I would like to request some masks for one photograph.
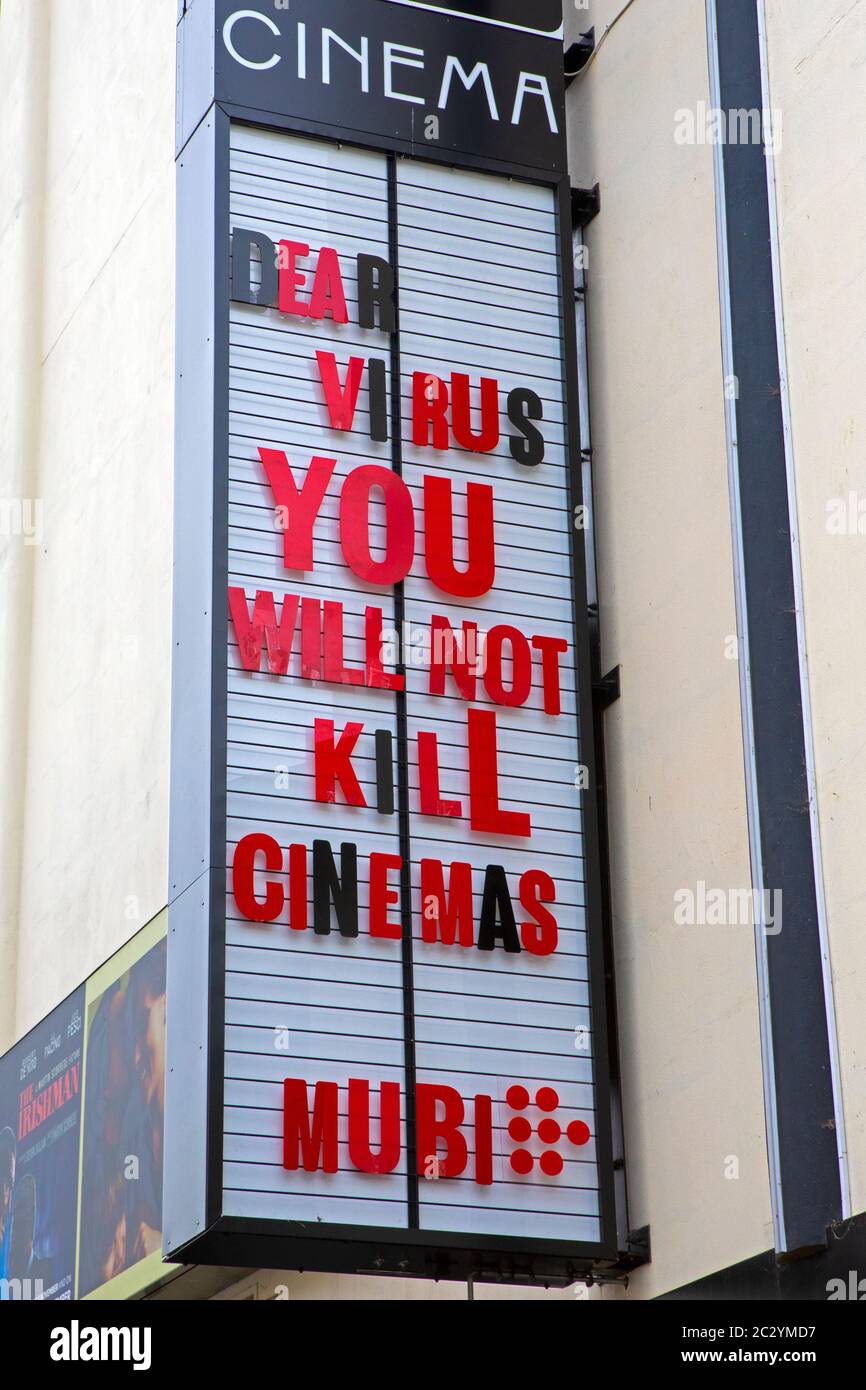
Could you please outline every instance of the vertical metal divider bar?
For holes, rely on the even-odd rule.
[[[416,1118],[416,1065],[411,867],[411,845],[409,811],[407,684],[404,650],[405,586],[401,581],[395,587],[394,608],[398,658],[397,671],[403,678],[403,689],[396,692],[398,823],[401,864],[400,883],[400,905],[402,929],[402,971],[403,1003],[408,1227],[419,1229],[420,1215]],[[390,364],[392,465],[395,473],[402,478],[402,423],[401,388],[399,241],[397,173],[397,156],[389,152],[387,159],[389,254],[395,285],[395,327],[391,337]]]

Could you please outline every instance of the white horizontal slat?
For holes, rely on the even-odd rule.
[[[350,172],[368,178],[380,188],[384,188],[386,171],[383,157],[351,146],[336,146],[327,142],[295,136],[289,136],[260,127],[231,125],[231,147],[233,159],[237,152],[245,152],[253,158],[252,167],[257,168],[262,161],[291,165],[302,170],[311,183],[327,186],[329,178]]]
[[[402,1027],[402,998],[391,998],[387,985],[311,979],[304,975],[290,979],[272,975],[258,975],[243,971],[228,971],[226,979],[227,998],[234,1006],[230,1022],[249,1022],[250,1018],[244,1016],[244,1008],[248,1002],[268,1005],[278,1009],[289,1007],[294,1026],[308,1028],[318,1011],[345,1010],[375,1015],[389,1006],[392,1013],[399,1013]]]
[[[340,1187],[341,1177],[335,1174],[334,1195],[306,1195],[300,1192],[285,1194],[276,1189],[259,1191],[234,1185],[243,1183],[247,1177],[245,1168],[234,1165],[225,1167],[223,1213],[227,1216],[314,1223],[321,1222],[353,1226],[364,1225],[401,1228],[407,1225],[406,1200],[386,1200],[373,1194],[383,1192],[383,1185],[405,1187],[405,1178],[369,1177],[369,1197],[364,1199],[354,1195],[342,1195]]]
[[[533,1004],[509,1008],[504,1000],[496,999],[497,1008],[491,1010],[496,1016],[480,1022],[454,1008],[444,1017],[435,1014],[432,999],[440,997],[420,992],[415,999],[417,1037],[421,1042],[481,1052],[486,1049],[501,1050],[503,1036],[507,1036],[510,1051],[572,1059],[574,1054],[574,1027],[589,1025],[589,1010],[575,1007],[571,1012],[571,1020],[568,1026],[558,1028],[549,1023],[538,1027],[539,1011]]]
[[[227,1162],[245,1166],[242,1171],[239,1165],[236,1172],[255,1178],[254,1168],[264,1165],[281,1164],[282,1158],[281,1136],[277,1140],[267,1135],[227,1133],[223,1157]],[[347,1141],[338,1144],[338,1168],[340,1192],[345,1195],[355,1190],[358,1195],[372,1197],[387,1195],[370,1176],[354,1168],[349,1155]],[[334,1191],[336,1175],[323,1173],[309,1174],[284,1169],[285,1189],[318,1192],[324,1196]],[[391,1176],[397,1177],[405,1174],[406,1166],[404,1125],[401,1125],[401,1152],[399,1161]],[[375,1153],[378,1140],[378,1118],[371,1125],[371,1147]],[[345,1123],[341,1128],[345,1132]]]
[[[525,1210],[516,1205],[504,1213],[498,1209],[485,1212],[475,1208],[457,1208],[441,1206],[426,1201],[422,1204],[421,1230],[448,1231],[498,1235],[505,1233],[515,1237],[522,1236],[532,1241],[547,1240],[594,1242],[599,1240],[599,1220],[589,1217],[569,1219],[559,1214],[547,1215]]]
[[[348,355],[382,356],[387,350],[387,340],[380,330],[364,329],[358,324],[356,315],[346,324],[335,323],[330,317],[320,321],[281,314],[277,308],[262,308],[235,303],[231,307],[230,330],[232,344],[265,354],[263,361],[270,363],[272,354],[279,352],[297,359],[307,357],[314,366],[316,349]]]
[[[479,176],[475,173],[420,161],[401,161],[399,172],[400,197],[414,198],[416,189],[426,190],[440,198],[469,198],[474,203],[479,200],[500,206],[506,218],[512,208],[533,208],[550,214],[552,210],[551,196],[548,190],[533,185],[495,177]]]
[[[549,235],[543,218],[535,225],[530,225],[525,216],[506,228],[495,220],[495,209],[490,205],[480,204],[474,215],[468,216],[441,206],[420,205],[401,198],[401,224],[404,248],[416,246],[423,250],[428,232],[436,237],[443,261],[456,255],[462,261],[478,254],[480,248],[486,248],[491,256],[502,254],[504,258],[523,259],[524,255],[545,257],[549,252]]]
[[[347,1036],[380,1042],[403,1042],[402,1013],[387,1010],[365,1011],[358,1007],[342,1006],[332,1009],[322,1006],[309,1006],[253,1000],[230,1000],[227,1009],[227,1039],[236,1050],[274,1055],[284,1059],[286,1066],[296,1053],[296,1049],[302,1049],[305,1057],[309,1055],[309,1046],[317,1043],[321,1034],[338,1031]],[[288,1040],[279,1036],[281,1029],[289,1029]],[[284,1053],[281,1049],[284,1041],[288,1041],[288,1051]]]
[[[284,925],[262,925],[230,916],[227,922],[227,974],[232,977],[245,976],[251,989],[261,989],[269,978],[275,991],[285,988],[298,991],[297,998],[304,998],[302,988],[305,981],[312,993],[325,982],[374,991],[386,991],[390,1000],[392,991],[403,989],[400,942],[366,938],[366,955],[356,949],[363,941],[348,942],[336,937],[317,937],[314,932],[294,933]],[[392,999],[391,1008],[402,1013],[402,999]]]
[[[587,1003],[589,998],[588,983],[574,979],[572,972],[556,974],[550,968],[557,958],[549,958],[543,973],[521,968],[519,956],[508,958],[516,963],[513,969],[492,969],[503,965],[503,957],[467,951],[463,960],[475,959],[482,981],[480,985],[465,977],[466,964],[452,972],[440,964],[438,953],[434,964],[428,963],[433,951],[417,941],[414,947],[414,972],[416,999],[433,996],[437,1001],[454,998],[453,1008],[459,1008],[464,995],[474,1009],[474,999],[480,998],[491,1012],[500,1006],[507,1009],[509,1000],[527,1000],[553,1010],[555,1017]],[[446,1005],[438,1004],[444,1013]]]
[[[386,254],[386,243],[381,234],[380,221],[366,204],[362,210],[349,206],[339,210],[329,209],[302,210],[283,201],[274,201],[274,189],[269,189],[270,199],[249,197],[240,191],[232,195],[230,208],[231,226],[252,227],[263,232],[275,243],[284,240],[307,244],[310,248],[311,256],[297,259],[297,270],[308,275],[307,283],[299,286],[300,296],[303,300],[312,283],[316,257],[322,245],[337,250],[341,266],[341,275],[349,282],[352,267],[359,252],[380,255]]]
[[[370,1071],[381,1066],[403,1066],[403,1042],[397,1039],[385,1040],[373,1037],[347,1037],[321,1032],[308,1035],[300,1040],[292,1058],[293,1066],[306,1066],[319,1060],[362,1065]],[[282,1082],[286,1074],[286,1058],[280,1054],[257,1050],[265,1045],[263,1038],[249,1037],[245,1029],[226,1026],[226,1072],[236,1078]]]
[[[466,949],[455,946],[445,948],[440,944],[422,941],[418,927],[413,940],[413,974],[419,990],[428,987],[434,990],[453,989],[458,992],[467,990],[480,993],[486,989],[497,999],[527,995],[530,981],[541,978],[554,989],[558,980],[573,998],[584,988],[587,977],[586,947],[576,932],[571,940],[563,934],[559,949],[549,957],[535,957],[526,952],[509,953],[499,950],[483,952],[474,947]],[[546,999],[537,1002],[538,1011],[543,1011]]]

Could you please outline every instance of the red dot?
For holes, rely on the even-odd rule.
[[[561,1136],[561,1128],[558,1122],[553,1119],[547,1118],[540,1122],[538,1128],[538,1134],[540,1139],[547,1144],[556,1144],[559,1140]]]
[[[518,1085],[513,1085],[506,1091],[506,1101],[510,1108],[517,1110],[522,1110],[526,1108],[529,1103],[529,1094],[525,1087]]]
[[[523,1149],[516,1149],[510,1158],[510,1165],[513,1171],[521,1175],[526,1175],[532,1170],[534,1162],[532,1155],[527,1151]]]
[[[589,1128],[583,1121],[575,1120],[570,1123],[567,1130],[568,1137],[572,1144],[576,1146],[581,1146],[586,1144],[591,1137]]]
[[[540,1165],[543,1172],[549,1176],[556,1176],[563,1170],[563,1160],[559,1153],[552,1151],[548,1151],[543,1154],[540,1159]]]
[[[536,1095],[536,1104],[541,1110],[549,1112],[555,1110],[559,1103],[559,1097],[555,1090],[549,1087],[541,1087]]]
[[[531,1137],[532,1131],[532,1127],[528,1119],[519,1116],[512,1119],[509,1123],[508,1128],[508,1132],[511,1138],[517,1143],[525,1143]]]

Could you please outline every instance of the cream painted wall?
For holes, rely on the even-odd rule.
[[[3,969],[3,1043],[24,1032],[163,906],[166,900],[169,704],[173,403],[174,95],[175,0],[5,0],[0,18],[0,62],[13,80],[0,82],[0,127],[4,132],[0,231],[24,285],[15,337],[2,347],[13,430],[0,466],[3,488],[24,488],[44,500],[44,534],[38,547],[11,555],[16,584],[3,590],[2,622],[21,636],[8,647],[18,654],[14,676],[4,673],[2,726],[14,728],[18,766],[3,793],[3,963],[17,958],[14,1016]],[[17,342],[23,345],[27,376],[16,368]],[[8,922],[21,919],[14,956]],[[15,821],[23,827],[23,847],[15,839]],[[28,593],[27,565],[32,566],[32,599]]]
[[[588,226],[590,362],[600,597],[605,667],[622,666],[622,698],[606,715],[617,973],[632,1224],[651,1226],[653,1261],[631,1280],[630,1297],[648,1298],[773,1246],[765,1136],[754,939],[750,926],[675,926],[674,893],[699,882],[726,890],[750,887],[738,667],[725,653],[736,629],[723,396],[712,148],[674,141],[675,112],[709,100],[704,0],[633,0],[570,91],[572,182],[601,185],[601,215]],[[593,24],[598,42],[625,0],[594,0],[569,14],[570,38]],[[731,1159],[737,1160],[739,1178],[725,1177]]]
[[[861,0],[825,0],[817,6],[804,0],[766,0],[771,107],[781,115],[781,137],[775,160],[786,348],[803,579],[803,601],[812,706],[820,829],[854,1213],[866,1209],[866,890],[861,879],[866,808],[866,651],[863,616],[866,593],[866,252],[866,162],[862,153],[866,114],[866,7]],[[855,492],[863,508],[862,533],[855,530],[840,535],[828,530],[828,504]]]
[[[279,1300],[292,1301],[468,1301],[469,1292],[467,1283],[445,1280],[435,1282],[423,1279],[406,1279],[369,1276],[302,1274],[295,1271],[276,1271],[258,1270],[213,1296],[215,1301]],[[476,1283],[473,1292],[475,1301],[589,1301],[589,1292],[583,1285],[564,1289],[549,1289]]]
[[[0,505],[4,507],[0,530],[0,650],[5,654],[0,666],[0,871],[0,1053],[14,1040],[22,814],[28,708],[28,675],[32,581],[38,531],[35,458],[38,436],[40,338],[38,328],[42,298],[42,207],[44,180],[44,116],[46,104],[47,9],[39,0],[29,5],[4,6],[0,14],[0,253],[6,286],[15,285],[18,292],[4,296],[4,330],[0,337]],[[22,532],[26,520],[29,536]]]

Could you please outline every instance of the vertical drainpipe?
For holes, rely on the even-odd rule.
[[[727,139],[714,141],[719,274],[730,491],[740,663],[746,785],[753,886],[763,910],[756,915],[756,950],[768,1154],[776,1250],[782,1252],[806,1251],[826,1244],[827,1229],[850,1210],[815,782],[796,501],[786,370],[764,4],[759,0],[706,0],[711,106],[726,118]],[[730,114],[760,114],[760,136],[731,134]],[[783,913],[770,932],[764,919],[766,891],[781,894]]]
[[[827,1020],[843,1219],[852,1215],[846,1136],[824,881],[814,750],[813,727],[804,618],[803,586],[793,450],[793,440],[788,379],[781,275],[775,168],[776,140],[771,139],[766,155],[771,252],[782,412],[788,489],[792,563],[796,598],[796,620],[802,696],[806,767],[823,984]],[[772,110],[770,92],[765,0],[758,0],[758,20],[763,106],[772,137]]]

